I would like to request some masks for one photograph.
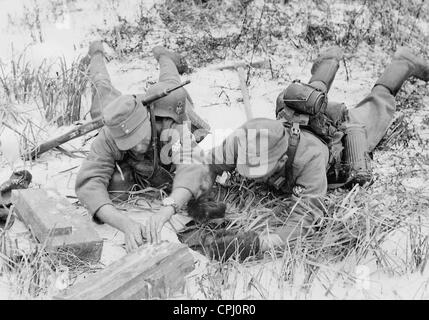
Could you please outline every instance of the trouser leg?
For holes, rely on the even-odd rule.
[[[412,74],[413,69],[408,61],[401,59],[394,59],[390,65],[385,70],[381,76],[377,81],[370,94],[366,97],[354,108],[349,111],[350,123],[359,123],[365,126],[368,140],[369,151],[372,151],[377,145],[386,133],[389,127],[393,121],[396,108],[395,96],[398,92],[404,83]]]
[[[100,116],[102,111],[104,107],[116,98],[121,95],[121,92],[115,88],[113,86],[104,61],[104,57],[102,53],[97,53],[92,56],[89,67],[89,75],[92,85],[92,103],[90,111],[91,118],[94,119]]]
[[[172,84],[180,84],[180,76],[176,66],[172,59],[166,55],[162,55],[158,58],[158,62],[160,67],[159,82],[168,82]]]
[[[412,69],[410,65],[407,61],[403,60],[393,60],[391,64],[385,69],[383,73],[380,77],[375,83],[375,87],[379,86],[383,86],[390,92],[392,96],[396,96],[405,81],[410,77],[412,73]]]
[[[156,54],[155,57],[159,64],[160,69],[159,74],[159,82],[151,88],[164,89],[171,88],[172,86],[179,85],[181,82],[180,75],[178,71],[177,65],[171,57],[172,53],[164,52],[166,53]],[[170,100],[170,102],[176,100],[174,103],[176,103],[182,100],[184,104],[185,110],[185,115],[183,115],[183,121],[189,121],[195,125],[193,129],[189,123],[189,129],[194,130],[203,126],[207,126],[206,122],[202,123],[197,123],[199,119],[195,118],[198,117],[192,109],[194,108],[192,100],[189,95],[185,88],[180,88],[170,93],[168,97],[158,100],[159,105],[162,105],[165,101]],[[156,108],[158,103],[155,103]],[[158,113],[155,111],[155,115]]]
[[[349,111],[350,122],[354,124],[362,124],[365,128],[367,133],[368,151],[372,151],[377,145],[386,133],[393,120],[394,115],[396,108],[395,98],[386,86],[378,85],[372,89],[371,93],[354,108]]]
[[[387,131],[393,120],[396,109],[395,97],[406,80],[412,76],[424,81],[429,81],[429,64],[423,59],[417,56],[408,48],[399,48],[395,54],[391,63],[390,63],[376,83],[370,94],[354,108],[349,111],[350,121],[353,123],[358,123],[363,124],[366,128],[368,139],[369,151],[373,150],[383,137]]]
[[[312,76],[309,82],[310,85],[319,89],[324,92],[328,92],[329,91],[335,77],[337,71],[339,67],[339,62],[331,59],[330,60],[326,60],[322,62],[320,66],[315,70],[317,70]]]
[[[330,89],[336,74],[339,68],[339,62],[343,56],[343,52],[341,48],[337,47],[331,47],[321,53],[314,63],[312,67],[311,72],[312,76],[309,81],[309,84],[327,93]]]

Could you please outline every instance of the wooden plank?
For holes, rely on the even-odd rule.
[[[31,231],[39,242],[45,246],[46,250],[53,252],[62,252],[64,257],[69,251],[73,255],[82,260],[90,262],[98,262],[101,256],[103,241],[92,226],[89,219],[76,212],[76,208],[71,204],[55,190],[36,189],[12,190],[12,201],[14,205],[14,209],[20,219]]]
[[[145,245],[130,253],[99,272],[91,275],[65,290],[53,299],[94,300],[120,300],[160,298],[164,299],[170,297],[175,293],[183,291],[185,283],[185,276],[191,272],[194,268],[194,260],[187,246],[181,244],[166,242],[156,245]]]
[[[61,211],[69,206],[68,200],[62,199],[55,199],[51,196],[45,196],[44,190],[38,189],[26,189],[25,191],[21,190],[15,190],[11,193],[17,195],[16,197],[12,196],[12,200],[20,217],[32,230],[40,242],[44,242],[49,235],[53,237],[70,234],[72,233],[72,226],[71,222],[64,219],[61,213]]]

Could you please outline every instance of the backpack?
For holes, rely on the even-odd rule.
[[[349,186],[358,183],[362,185],[371,179],[369,156],[367,151],[366,132],[363,127],[359,130],[359,125],[348,125],[348,112],[346,106],[342,103],[329,103],[325,92],[308,84],[295,80],[278,96],[276,103],[276,117],[283,122],[285,127],[290,129],[290,139],[287,153],[288,157],[285,170],[287,176],[291,176],[293,162],[299,140],[300,129],[306,130],[312,133],[322,141],[329,148],[328,181],[328,188],[332,189],[345,186]],[[293,183],[291,180],[287,189],[291,189]],[[281,183],[277,178],[277,186]]]

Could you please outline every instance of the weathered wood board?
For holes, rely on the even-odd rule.
[[[12,190],[12,201],[14,205],[14,209],[18,216],[31,231],[39,242],[46,247],[47,251],[55,251],[70,252],[77,256],[81,260],[94,263],[99,261],[102,250],[103,242],[95,230],[91,225],[89,218],[83,216],[76,212],[76,208],[71,204],[55,190],[36,189]]]
[[[130,300],[160,298],[164,299],[169,297],[178,292],[183,290],[185,283],[185,276],[191,272],[194,268],[194,259],[187,246],[180,244],[168,242],[164,242],[158,245],[145,245],[130,253],[99,272],[91,275],[65,290],[53,299],[90,300]]]

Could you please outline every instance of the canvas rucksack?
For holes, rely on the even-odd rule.
[[[329,187],[334,188],[350,185],[357,183],[363,184],[371,179],[371,173],[365,128],[358,124],[349,124],[348,119],[348,112],[346,106],[342,103],[329,103],[325,92],[308,84],[295,80],[278,96],[276,104],[276,116],[290,131],[290,141],[287,153],[286,173],[290,176],[297,146],[299,142],[300,129],[309,131],[325,143],[329,150],[329,168],[327,172]]]

